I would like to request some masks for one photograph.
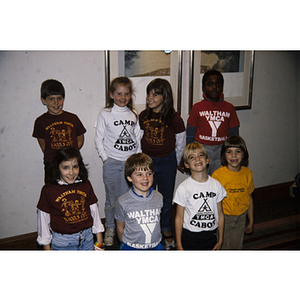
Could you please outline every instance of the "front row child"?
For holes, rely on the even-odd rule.
[[[165,250],[161,243],[162,236],[160,226],[160,216],[163,203],[163,198],[161,194],[152,188],[154,171],[153,162],[149,156],[143,153],[132,154],[126,161],[125,166],[125,175],[127,179],[132,185],[128,192],[121,196],[116,203],[115,214],[117,233],[120,243],[120,250]]]
[[[91,184],[88,178],[88,172],[84,164],[79,150],[73,147],[65,147],[58,150],[54,155],[50,168],[50,179],[48,183],[43,186],[38,204],[37,203],[38,213],[38,233],[37,242],[44,247],[44,250],[94,250],[94,233],[96,236],[98,248],[102,248],[103,242],[102,233],[105,229],[100,220],[96,197]]]
[[[223,238],[224,220],[224,216],[222,208],[222,201],[226,196],[226,191],[220,183],[207,174],[207,167],[209,160],[205,149],[203,145],[197,142],[192,142],[185,147],[183,154],[184,166],[190,171],[191,175],[177,187],[173,202],[177,204],[175,220],[175,228],[176,246],[177,250],[219,250],[222,244]]]
[[[229,136],[222,145],[221,154],[221,160],[222,166],[213,173],[212,177],[221,182],[227,192],[227,198],[223,200],[223,208],[225,217],[224,234],[224,239],[222,249],[238,250],[243,248],[244,233],[252,233],[253,229],[253,203],[252,194],[254,190],[253,175],[251,170],[247,168],[249,155],[245,142],[240,136]],[[248,223],[246,226],[246,219],[248,216]]]

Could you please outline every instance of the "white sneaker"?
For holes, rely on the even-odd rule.
[[[114,238],[115,232],[113,228],[107,228],[105,232],[104,242],[106,246],[112,246],[114,242]]]

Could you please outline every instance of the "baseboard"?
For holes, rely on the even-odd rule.
[[[26,234],[0,239],[0,250],[39,250],[42,248],[36,243],[37,232],[34,232]],[[278,199],[286,197],[289,197],[290,187],[294,182],[285,182],[287,183],[278,184],[264,187],[256,188],[253,194],[253,202],[259,201],[263,201],[265,199]],[[102,223],[105,224],[105,219],[102,219]]]

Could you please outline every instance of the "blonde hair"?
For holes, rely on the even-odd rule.
[[[208,156],[206,150],[203,145],[197,142],[193,142],[189,144],[185,147],[185,148],[183,152],[183,159],[185,163],[187,163],[190,153],[196,150],[198,150],[203,154],[204,154],[207,159]]]

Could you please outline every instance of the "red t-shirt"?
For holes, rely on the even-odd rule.
[[[48,112],[42,115],[36,119],[34,126],[33,137],[37,138],[44,139],[46,144],[44,154],[44,161],[50,163],[54,154],[56,150],[66,146],[70,146],[78,148],[77,137],[85,133],[86,130],[77,115],[64,111],[63,113],[58,115],[53,115]]]
[[[175,145],[176,143],[175,134],[180,133],[185,131],[184,123],[180,115],[176,112],[170,126],[163,126],[159,121],[160,113],[151,112],[149,117],[147,120],[143,120],[143,116],[146,111],[142,111],[139,116],[139,123],[141,128],[144,132],[143,137],[141,141],[142,152],[152,157],[165,157],[169,155],[175,151]]]
[[[43,186],[37,208],[42,211],[50,214],[50,227],[55,232],[63,234],[72,234],[91,227],[93,224],[93,220],[90,213],[90,206],[98,201],[94,193],[91,183],[88,181],[84,183],[82,182],[69,185],[56,185],[48,183]]]
[[[229,134],[229,128],[231,128],[239,126],[239,120],[237,116],[236,111],[234,107],[231,103],[225,101],[217,102],[212,102],[205,99],[195,104],[194,104],[191,110],[190,115],[187,121],[188,126],[192,126],[197,127],[194,139],[200,143],[208,145],[219,145],[223,143]]]

